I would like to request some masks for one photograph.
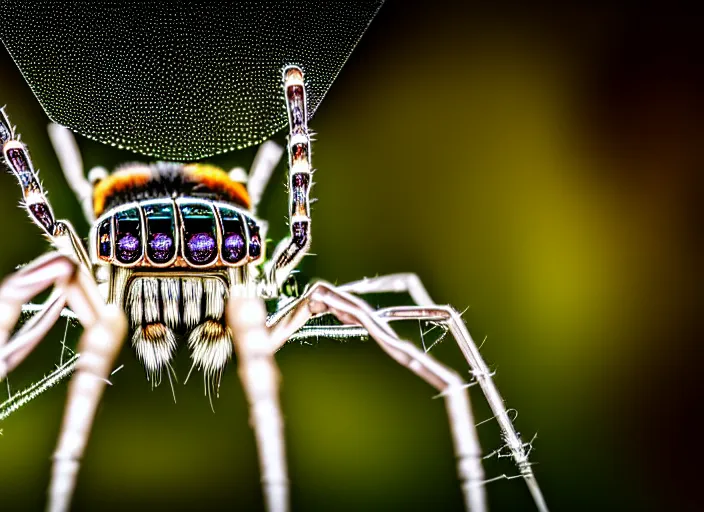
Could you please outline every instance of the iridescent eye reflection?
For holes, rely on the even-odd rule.
[[[232,264],[236,264],[243,261],[247,253],[247,247],[245,231],[242,216],[234,209],[223,206],[219,206],[219,210],[223,231],[223,237],[221,250],[223,260]]]
[[[130,262],[135,260],[139,254],[140,246],[140,240],[130,233],[126,233],[120,237],[117,243],[117,250],[119,258],[123,261]]]
[[[225,252],[223,256],[227,261],[239,261],[244,256],[245,248],[245,239],[239,234],[235,233],[226,238],[224,244]]]
[[[215,240],[210,233],[196,233],[190,237],[187,244],[190,257],[196,264],[204,264],[210,261],[215,254],[216,244]]]
[[[116,259],[122,263],[129,264],[134,263],[140,259],[142,255],[141,230],[140,215],[136,207],[116,213],[115,218],[117,235],[116,248]]]
[[[180,205],[185,240],[184,253],[185,259],[195,265],[205,265],[214,261],[217,257],[216,226],[216,218],[212,206],[204,202],[194,201],[184,201]]]
[[[163,263],[168,261],[172,255],[173,239],[168,234],[162,233],[158,233],[153,236],[149,243],[150,251],[150,258],[158,263]]]

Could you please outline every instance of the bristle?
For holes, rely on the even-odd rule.
[[[147,325],[143,328],[139,326],[135,331],[132,340],[132,344],[136,352],[138,357],[143,363],[153,385],[158,385],[161,380],[162,369],[167,368],[172,360],[176,350],[176,340],[173,331],[163,323],[152,323]]]
[[[143,288],[141,279],[137,279],[130,284],[126,305],[129,312],[130,320],[132,327],[141,327],[143,320]]]
[[[223,317],[227,295],[227,291],[222,281],[218,279],[214,279],[204,279],[205,309],[205,317],[210,319],[219,320]]]
[[[191,357],[194,367],[203,371],[206,384],[206,395],[211,389],[217,392],[222,371],[232,356],[233,348],[232,336],[230,330],[221,323],[213,320],[207,320],[191,331],[188,337],[188,346],[191,351]]]
[[[144,322],[149,324],[157,322],[160,322],[159,297],[159,281],[155,278],[144,278],[140,280],[143,282],[143,306]]]
[[[161,278],[161,296],[163,307],[163,318],[166,325],[173,329],[177,329],[180,324],[180,305],[181,287],[179,278]]]
[[[203,283],[201,278],[182,278],[183,316],[183,323],[186,328],[190,328],[198,324],[201,320],[201,308],[203,292]]]

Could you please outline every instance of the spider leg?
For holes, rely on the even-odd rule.
[[[81,459],[87,441],[95,412],[116,356],[126,333],[126,318],[117,306],[105,304],[92,277],[70,257],[54,252],[37,259],[6,279],[0,287],[0,342],[7,341],[0,345],[0,380],[27,356],[60,316],[65,303],[69,305],[85,329],[78,347],[79,357],[74,375],[70,382],[66,410],[54,458],[49,497],[49,511],[67,511]],[[25,302],[53,284],[55,288],[44,308],[10,339],[10,333],[20,315]]]
[[[338,289],[344,291],[358,295],[362,294],[385,293],[408,293],[417,305],[425,306],[434,305],[435,303],[430,296],[422,282],[416,274],[412,273],[399,273],[365,279],[338,286]]]
[[[269,140],[262,143],[257,152],[248,175],[247,184],[247,189],[250,196],[252,207],[252,213],[256,215],[256,210],[259,203],[274,171],[283,153],[283,148],[273,141]]]
[[[520,473],[526,481],[537,508],[542,511],[548,511],[547,506],[528,459],[528,451],[517,433],[500,394],[493,381],[491,373],[483,359],[477,346],[468,331],[459,313],[450,306],[438,305],[434,303],[418,276],[411,273],[400,273],[366,279],[341,286],[338,288],[354,294],[385,293],[408,293],[418,306],[414,307],[396,307],[379,310],[376,314],[387,321],[400,320],[425,320],[438,322],[447,326],[455,339],[470,367],[473,375],[479,384],[500,426],[504,440],[511,452]]]
[[[481,463],[481,452],[465,384],[459,376],[407,341],[401,340],[385,321],[381,320],[364,301],[327,283],[319,282],[309,288],[300,298],[287,308],[287,314],[283,316],[272,326],[271,337],[275,347],[283,343],[304,325],[313,316],[325,313],[331,313],[344,324],[362,326],[387,354],[440,391],[445,400],[458,463],[457,468],[467,509],[474,512],[487,510],[484,486],[484,473]]]
[[[285,448],[283,432],[283,421],[279,401],[279,373],[274,357],[275,353],[286,340],[278,344],[273,343],[266,326],[266,312],[264,304],[261,299],[237,296],[233,293],[228,303],[227,312],[227,322],[233,334],[233,338],[238,364],[238,370],[250,407],[250,422],[255,432],[260,463],[261,476],[267,511],[272,512],[286,512],[289,507],[288,501],[289,487],[285,455]]]
[[[23,204],[31,220],[41,228],[53,244],[61,253],[69,256],[89,269],[91,268],[90,260],[81,240],[70,223],[64,220],[56,220],[45,192],[34,169],[26,146],[15,137],[14,129],[11,125],[4,110],[0,109],[0,142],[3,146],[3,154],[6,163],[19,182],[23,193]]]
[[[289,157],[289,218],[290,236],[286,238],[277,246],[267,271],[268,284],[278,290],[309,249],[311,241],[311,226],[309,193],[312,185],[312,169],[310,159],[311,152],[310,135],[307,125],[308,115],[306,105],[306,96],[302,70],[295,66],[289,66],[284,71],[283,77],[289,123],[288,151]]]
[[[548,508],[528,458],[529,451],[517,432],[503,400],[492,378],[492,374],[481,356],[479,349],[469,333],[459,313],[450,306],[411,306],[386,308],[376,312],[379,317],[388,321],[397,320],[424,320],[438,322],[446,325],[457,342],[470,366],[472,374],[481,388],[500,427],[503,439],[510,451],[521,475],[527,484],[537,509],[543,512],[547,512]]]
[[[85,175],[81,155],[73,133],[67,128],[55,123],[48,124],[48,133],[66,180],[82,207],[84,215],[89,224],[95,221],[95,214],[93,206],[93,187]]]
[[[101,303],[95,303],[96,321],[84,331],[78,346],[79,358],[69,384],[68,396],[62,424],[56,449],[53,456],[52,476],[49,491],[49,504],[48,509],[52,512],[61,512],[68,511],[82,457],[86,447],[96,411],[114,364],[127,332],[127,322],[124,314],[116,305]]]
[[[40,257],[4,279],[0,287],[0,366],[5,363],[7,372],[21,361],[7,361],[16,358],[13,354],[41,339],[59,317],[66,300],[62,289],[75,271],[75,265],[66,257],[55,252]],[[24,303],[51,285],[56,285],[56,289],[43,305],[41,310],[9,341],[11,333],[22,311]],[[0,379],[4,375],[0,369]],[[32,340],[36,336],[38,340]]]

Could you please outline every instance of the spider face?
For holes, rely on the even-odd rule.
[[[154,386],[161,381],[164,371],[170,372],[179,339],[186,340],[195,369],[204,371],[207,391],[217,391],[221,374],[232,354],[232,335],[224,320],[225,303],[231,288],[252,286],[264,253],[260,223],[250,211],[251,201],[244,185],[232,179],[220,168],[199,164],[158,163],[151,165],[134,164],[123,167],[93,184],[93,207],[97,218],[91,230],[90,254],[97,284],[109,301],[122,307],[127,314],[131,330],[131,344]]]
[[[109,264],[129,268],[135,267],[207,269],[221,267],[237,267],[252,263],[259,263],[264,253],[260,224],[249,211],[250,200],[244,185],[232,180],[220,169],[195,165],[165,164],[161,163],[150,166],[131,166],[124,168],[97,184],[93,195],[96,215],[100,215],[92,231],[92,262],[97,265]]]

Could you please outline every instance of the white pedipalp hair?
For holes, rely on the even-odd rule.
[[[143,284],[143,308],[144,322],[148,324],[162,321],[160,320],[159,300],[159,281],[155,278],[143,278],[141,280]]]
[[[158,385],[161,380],[161,374],[163,369],[168,367],[175,354],[177,346],[176,339],[173,331],[163,323],[153,323],[142,327],[137,327],[132,338],[132,344],[140,361],[143,363],[153,385]]]
[[[179,278],[161,278],[161,298],[163,306],[163,320],[166,325],[173,329],[178,328],[181,322],[180,313],[181,287]]]
[[[129,311],[129,317],[130,323],[133,328],[138,328],[142,325],[143,315],[143,291],[142,280],[139,279],[132,282],[129,288],[127,300],[127,308]]]
[[[207,319],[188,334],[188,344],[193,362],[192,369],[196,368],[203,371],[206,384],[206,395],[210,389],[217,391],[222,371],[232,356],[233,344],[231,330],[218,321]]]
[[[205,318],[209,318],[219,320],[223,317],[224,313],[227,296],[227,291],[222,281],[218,279],[204,279],[203,284],[205,299]]]
[[[199,278],[182,278],[183,322],[185,328],[191,328],[198,324],[201,320],[201,307],[203,292],[203,281]]]

